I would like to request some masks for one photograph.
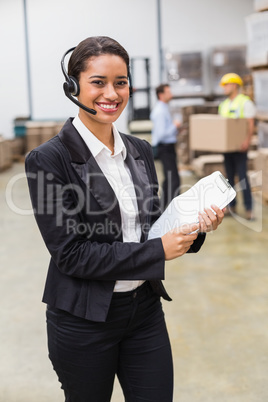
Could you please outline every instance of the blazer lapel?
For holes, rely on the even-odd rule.
[[[72,119],[68,119],[59,134],[61,140],[68,150],[71,158],[71,164],[80,177],[87,186],[95,199],[99,204],[103,211],[105,213],[111,217],[114,222],[121,228],[121,216],[118,201],[114,192],[108,181],[80,135],[72,124]]]
[[[146,229],[146,223],[148,222],[150,210],[149,204],[152,199],[152,191],[149,180],[146,170],[145,164],[140,155],[138,151],[131,142],[127,140],[127,136],[121,136],[127,149],[127,156],[125,161],[129,168],[131,173],[136,193],[141,227]],[[142,230],[142,236],[141,241],[145,240],[144,239],[144,230]]]
[[[71,158],[71,164],[79,176],[88,187],[92,195],[99,204],[104,213],[108,214],[112,220],[121,228],[121,215],[118,201],[113,190],[105,176],[102,172],[93,156],[80,135],[72,124],[72,120],[70,117],[67,121],[59,134],[60,139],[68,150]],[[127,156],[125,161],[130,170],[136,193],[140,222],[142,229],[146,226],[149,218],[150,208],[150,202],[152,198],[152,191],[144,162],[141,158],[140,154],[134,145],[129,141],[125,135],[121,135],[123,141],[127,149]],[[144,230],[142,230],[142,236],[141,241],[144,241]]]

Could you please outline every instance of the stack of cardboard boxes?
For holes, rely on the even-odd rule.
[[[62,122],[55,122],[33,121],[25,121],[25,132],[15,132],[15,138],[10,140],[11,139],[6,139],[0,135],[0,171],[4,170],[11,167],[13,162],[20,162],[24,161],[25,155],[33,149],[55,136],[61,129],[64,123]]]
[[[0,171],[2,171],[12,166],[13,162],[19,162],[24,160],[25,152],[25,138],[21,137],[22,138],[6,139],[0,135]]]
[[[10,141],[3,138],[3,136],[0,136],[0,171],[2,171],[12,166],[12,154],[11,145]]]
[[[191,165],[194,157],[196,156],[190,146],[190,137],[189,133],[190,125],[190,119],[191,115],[201,114],[216,114],[218,109],[217,103],[212,102],[205,102],[207,103],[181,107],[182,123],[182,127],[179,131],[178,139],[177,144],[177,151],[179,163],[184,166]]]
[[[25,137],[17,137],[11,140],[10,139],[11,152],[12,156],[12,160],[15,162],[19,162],[24,160],[25,154]]]
[[[254,0],[254,8],[256,12],[246,18],[246,23],[248,40],[247,47],[247,64],[252,70],[254,89],[254,99],[257,110],[257,124],[258,146],[257,155],[255,161],[255,171],[258,171],[262,173],[262,185],[263,199],[266,203],[268,200],[268,141],[268,0]]]
[[[28,121],[26,124],[26,153],[30,152],[33,149],[55,136],[60,130],[63,124],[63,123],[50,122],[34,121]]]

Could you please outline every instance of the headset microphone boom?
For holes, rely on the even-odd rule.
[[[80,90],[78,81],[73,77],[68,75],[67,71],[66,71],[64,62],[65,60],[66,55],[71,52],[76,48],[74,47],[69,49],[69,50],[65,52],[61,60],[61,68],[66,80],[63,85],[64,92],[67,97],[74,103],[81,108],[91,114],[95,115],[97,114],[96,110],[92,109],[89,108],[81,103],[76,99],[73,97],[79,95]]]

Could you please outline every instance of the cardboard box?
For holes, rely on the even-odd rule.
[[[217,152],[227,152],[240,151],[242,142],[247,138],[247,119],[239,119],[225,118],[219,115],[200,114],[190,116],[190,146],[191,150]]]
[[[49,140],[54,137],[57,133],[56,132],[56,123],[54,122],[43,122],[41,126],[41,143],[43,143]]]
[[[10,141],[8,140],[3,139],[5,138],[0,137],[0,171],[5,169],[11,167],[12,163],[11,146]]]
[[[19,157],[25,154],[25,146],[26,142],[25,137],[17,137],[11,140],[10,141],[12,158],[14,160],[21,158]]]
[[[26,132],[26,151],[29,152],[33,149],[52,138],[56,133],[56,123],[54,122],[31,121],[30,122],[29,120],[26,124],[27,131]]]

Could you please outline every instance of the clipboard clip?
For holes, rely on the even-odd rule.
[[[220,173],[217,179],[216,178],[216,183],[218,187],[223,193],[227,190],[231,188],[231,186],[228,180],[229,179],[227,179]]]

